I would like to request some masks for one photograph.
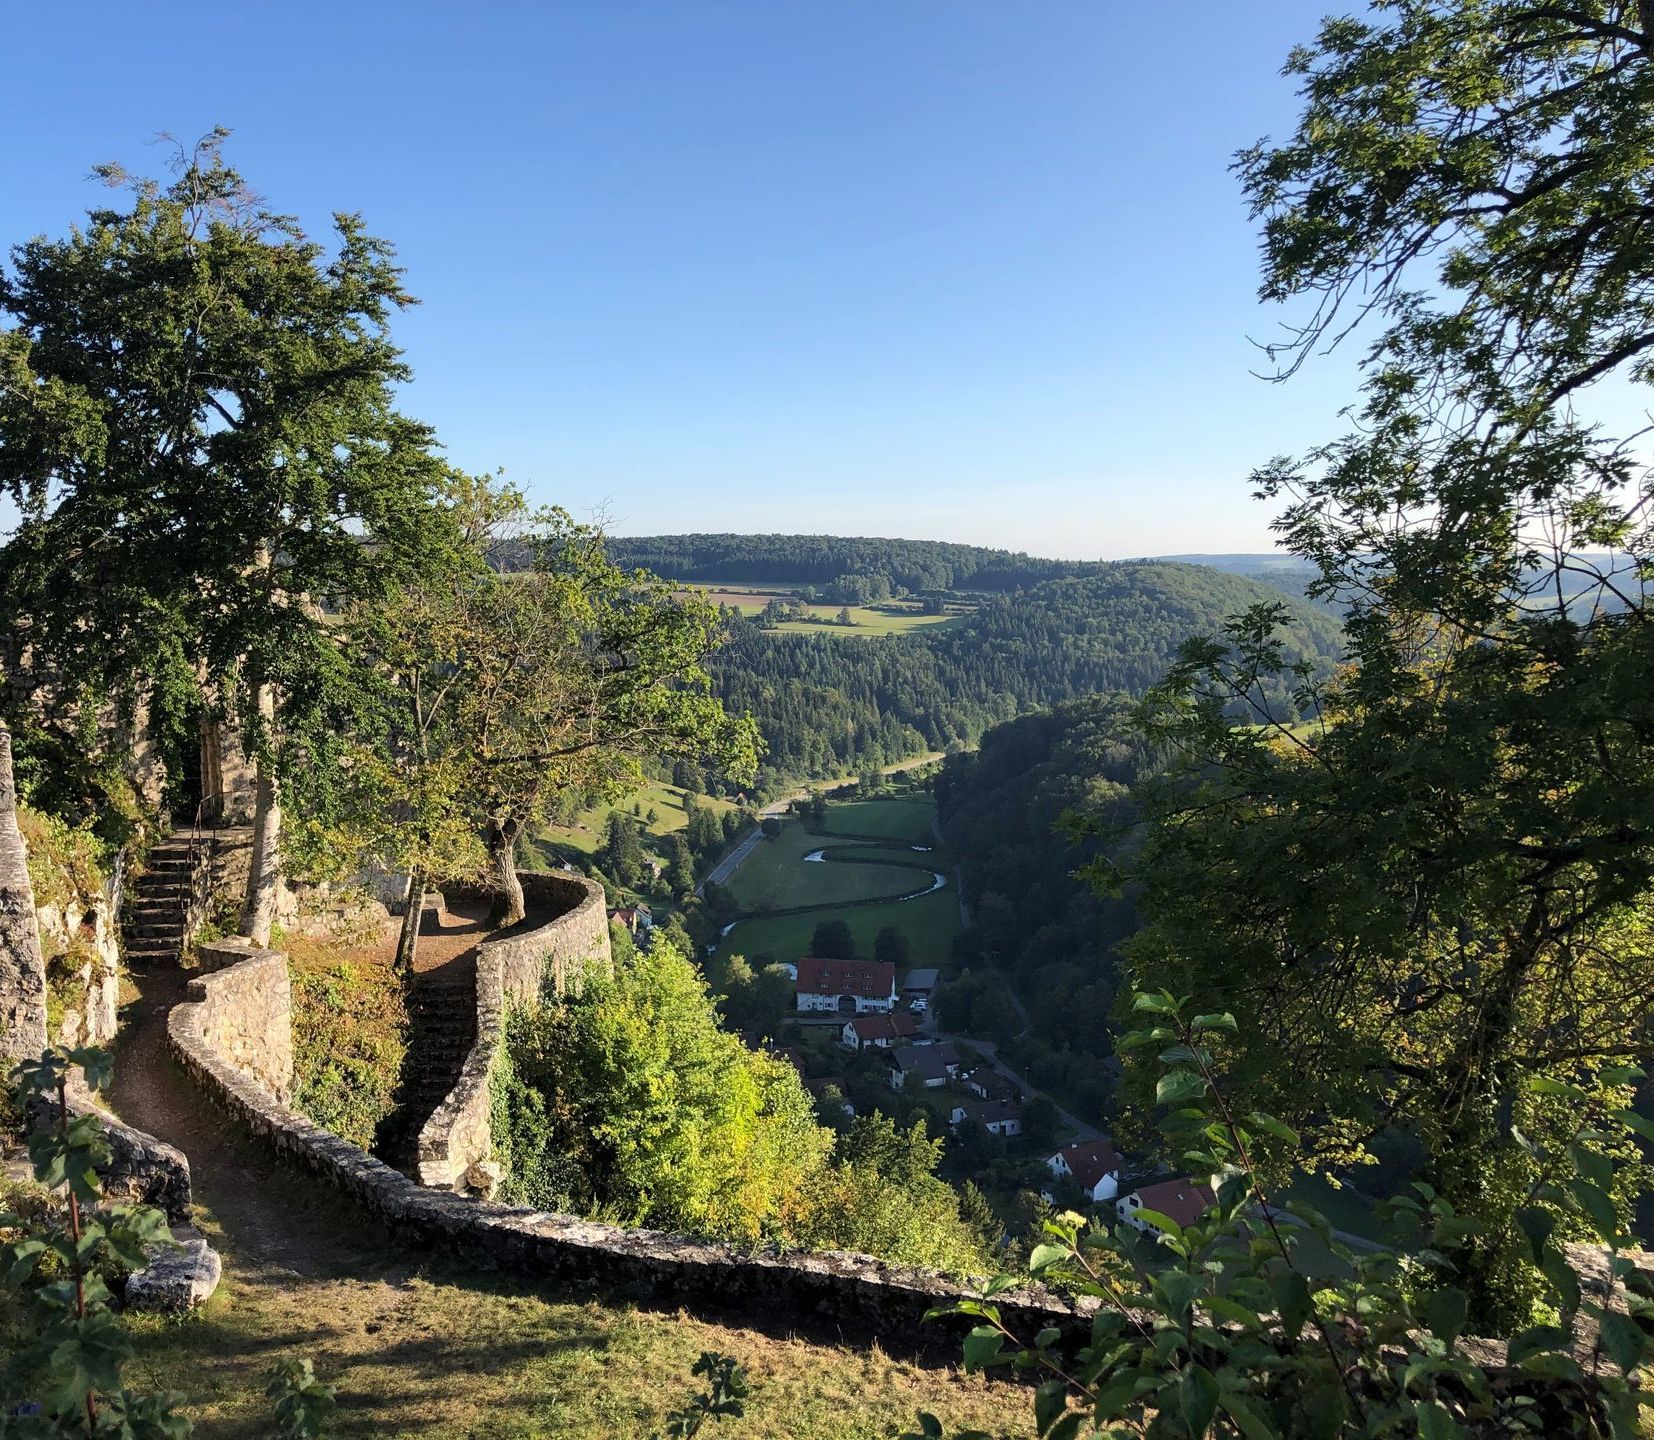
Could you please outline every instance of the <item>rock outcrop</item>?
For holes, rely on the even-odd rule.
[[[0,721],[0,1057],[9,1071],[11,1062],[40,1054],[47,1045],[47,1004],[46,981],[34,896],[23,838],[18,823],[10,730]]]

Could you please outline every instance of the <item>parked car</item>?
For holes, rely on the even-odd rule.
[[[919,997],[912,1000],[909,1004],[909,1009],[911,1013],[920,1014],[925,1013],[928,1009],[928,1000],[923,997]]]

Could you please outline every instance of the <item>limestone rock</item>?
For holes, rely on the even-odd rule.
[[[126,1306],[131,1310],[160,1312],[182,1312],[202,1303],[215,1292],[221,1276],[221,1259],[203,1238],[183,1240],[181,1248],[165,1250],[157,1254],[150,1265],[129,1278],[126,1289]]]
[[[503,1168],[497,1161],[484,1159],[472,1163],[465,1173],[465,1181],[467,1188],[487,1199],[493,1199],[503,1179]]]

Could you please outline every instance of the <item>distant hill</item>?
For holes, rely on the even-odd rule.
[[[1219,635],[1227,618],[1261,602],[1279,602],[1287,607],[1290,654],[1330,666],[1341,652],[1341,629],[1333,616],[1264,583],[1205,567],[1158,561],[1106,562],[1014,592],[986,595],[975,611],[946,625],[883,638],[835,634],[777,634],[735,614],[730,617],[730,642],[711,662],[716,690],[731,708],[757,718],[769,750],[761,787],[775,791],[800,778],[820,778],[974,743],[988,727],[1023,714],[1094,694],[1139,695],[1163,676],[1179,646],[1189,637]],[[1269,697],[1278,714],[1290,717],[1292,700],[1283,690]],[[717,780],[684,770],[678,781],[713,789]]]
[[[995,592],[1021,589],[1050,579],[1093,572],[1101,562],[1072,562],[1042,559],[1021,553],[944,542],[887,538],[772,534],[689,534],[681,535],[607,537],[607,549],[618,564],[646,569],[664,578],[689,582],[789,582],[801,585],[827,585],[844,575],[884,575],[892,584],[915,593],[944,590]]]

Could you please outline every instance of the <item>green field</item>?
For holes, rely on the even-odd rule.
[[[841,919],[850,926],[858,954],[871,956],[876,932],[890,924],[907,934],[914,965],[945,965],[959,924],[957,889],[946,857],[935,851],[915,852],[909,845],[932,844],[933,804],[925,798],[894,798],[835,804],[828,809],[825,833],[810,834],[796,820],[788,823],[779,837],[760,846],[730,881],[729,891],[747,916],[719,945],[719,960],[737,954],[790,962],[807,953],[815,926],[826,919]],[[931,868],[947,877],[946,887],[905,900],[891,899],[923,887]],[[810,862],[803,857],[821,849],[833,858]],[[866,837],[871,843],[858,844],[849,837]],[[766,914],[778,910],[796,910],[802,913]]]
[[[916,629],[949,624],[959,619],[959,614],[925,615],[918,601],[890,601],[871,606],[848,606],[853,625],[821,624],[804,621],[788,621],[776,626],[772,633],[816,633],[843,636],[879,636],[908,633]],[[750,616],[760,613],[772,599],[790,600],[793,592],[801,587],[795,582],[768,584],[757,582],[701,582],[690,587],[712,601]],[[806,613],[823,621],[835,622],[844,606],[821,602],[805,606]]]
[[[665,835],[684,828],[688,823],[683,804],[685,792],[678,787],[650,782],[645,788],[613,805],[599,805],[579,814],[573,826],[546,826],[535,839],[535,848],[540,848],[539,842],[548,842],[590,854],[602,844],[610,812],[617,807],[630,817],[636,803],[646,815],[652,807],[658,812],[656,824],[644,827],[648,834]],[[721,817],[724,812],[738,808],[731,802],[708,796],[696,796],[697,803],[712,810]]]

